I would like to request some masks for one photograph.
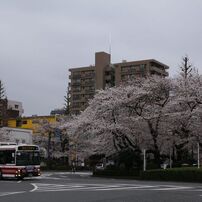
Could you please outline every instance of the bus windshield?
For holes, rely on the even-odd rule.
[[[40,163],[40,156],[39,151],[18,151],[16,154],[16,165],[19,166],[26,165],[24,166],[29,165],[39,165]]]

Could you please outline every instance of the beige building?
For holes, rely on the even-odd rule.
[[[78,114],[87,107],[89,99],[93,98],[94,94],[95,94],[95,90],[100,89],[105,89],[106,86],[110,87],[119,85],[120,83],[136,77],[145,77],[153,75],[158,75],[163,77],[168,76],[168,72],[166,70],[170,68],[166,65],[158,61],[153,59],[136,61],[126,62],[128,61],[123,61],[120,63],[111,64],[110,54],[103,52],[96,52],[95,55],[95,65],[86,67],[74,68],[69,69],[70,73],[69,80],[70,78],[69,87],[69,98],[70,114]]]

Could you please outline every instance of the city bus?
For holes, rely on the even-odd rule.
[[[39,146],[35,145],[29,145],[25,144],[19,145],[15,144],[11,144],[7,143],[9,144],[0,144],[0,179],[7,177],[13,177],[19,179],[23,179],[24,177],[31,176],[40,176],[40,151]]]

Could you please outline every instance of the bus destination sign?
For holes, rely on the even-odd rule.
[[[40,149],[36,146],[29,146],[25,145],[27,146],[19,146],[18,149],[19,150],[34,151],[38,150]]]

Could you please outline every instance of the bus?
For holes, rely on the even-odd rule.
[[[19,179],[23,179],[24,177],[31,176],[40,176],[40,150],[39,146],[35,145],[20,144],[22,145],[13,144],[7,143],[9,144],[0,144],[0,179],[2,179],[5,177],[13,177]]]

